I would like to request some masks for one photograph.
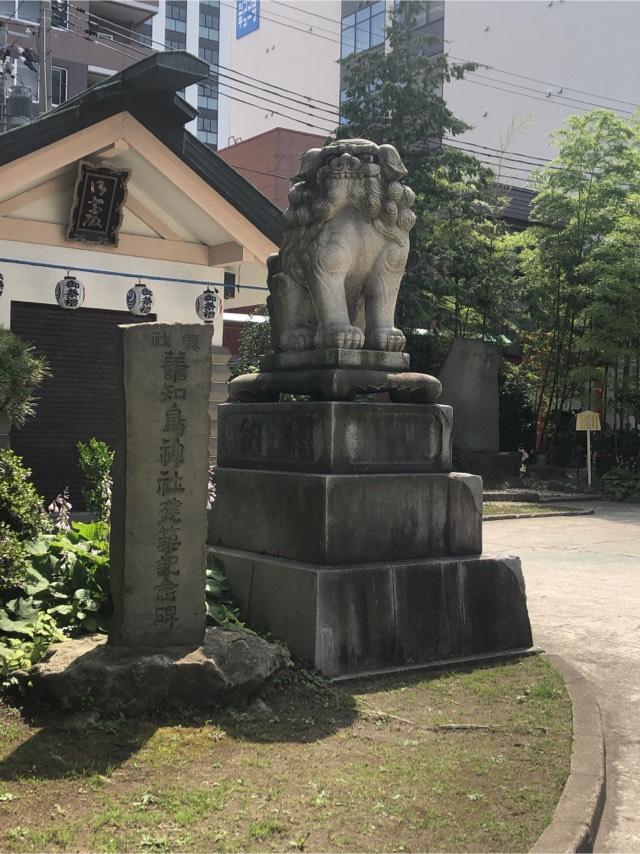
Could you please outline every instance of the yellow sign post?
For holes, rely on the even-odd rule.
[[[600,417],[598,412],[587,410],[577,414],[576,423],[576,431],[586,431],[587,435],[587,463],[588,485],[591,486],[592,477],[591,474],[591,444],[590,435],[592,430],[601,431]]]

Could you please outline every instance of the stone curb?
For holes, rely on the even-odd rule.
[[[491,514],[483,516],[483,521],[493,521],[503,519],[517,519],[540,518],[550,518],[564,516],[572,516],[593,515],[595,511],[591,509],[578,509],[576,510],[555,511],[549,512],[513,514]]]
[[[600,708],[588,680],[572,665],[558,655],[546,655],[546,660],[563,675],[572,704],[573,720],[573,740],[570,773],[550,824],[538,839],[531,850],[532,854],[541,854],[545,852],[592,852],[606,798],[606,747]]]

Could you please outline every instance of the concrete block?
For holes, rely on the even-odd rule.
[[[219,462],[221,466],[286,471],[306,471],[318,473],[451,472],[452,408],[439,405],[350,402],[280,402],[269,403],[224,404],[218,408]]]
[[[492,555],[385,562],[333,567],[270,557],[244,551],[216,547],[212,549],[228,579],[235,599],[240,602],[242,614],[247,620],[286,642],[294,655],[320,669],[328,677],[376,670],[426,665],[430,663],[527,649],[533,643],[519,558]]]
[[[481,553],[481,480],[473,475],[455,474],[400,474],[334,475],[264,471],[218,467],[216,475],[217,499],[209,516],[209,544],[323,564],[353,563]]]

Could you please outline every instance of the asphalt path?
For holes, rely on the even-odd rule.
[[[603,502],[572,502],[572,506],[594,508],[595,515],[491,521],[484,523],[484,550],[519,554],[522,561],[535,643],[551,653],[558,653],[577,666],[592,683],[603,713],[607,744],[607,802],[594,850],[605,852],[640,852],[640,505]]]

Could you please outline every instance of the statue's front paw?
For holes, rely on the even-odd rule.
[[[291,329],[282,335],[280,341],[281,349],[285,352],[310,350],[314,348],[314,331],[309,327],[301,326]]]
[[[367,335],[367,340],[366,345],[368,349],[386,351],[403,351],[406,343],[406,339],[403,333],[397,328],[392,327],[390,328],[384,328],[375,330]]]
[[[362,349],[364,345],[364,334],[359,327],[349,325],[341,326],[326,327],[322,332],[321,339],[322,346],[326,348],[351,349]]]

